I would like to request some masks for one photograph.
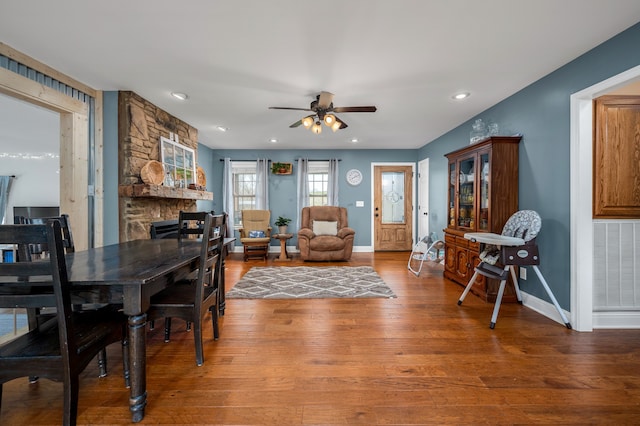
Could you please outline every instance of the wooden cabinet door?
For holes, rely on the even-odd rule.
[[[604,96],[595,100],[595,131],[594,139],[593,214],[594,218],[640,218],[640,97],[634,96]]]
[[[467,282],[470,277],[469,270],[470,272],[469,255],[469,251],[465,248],[456,247],[455,251],[456,265],[456,274],[460,277],[463,282]]]

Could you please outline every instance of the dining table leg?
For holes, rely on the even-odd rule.
[[[130,398],[129,403],[133,422],[140,422],[144,417],[144,412],[147,400],[146,383],[146,313],[136,315],[131,315],[128,317],[129,337],[129,345],[130,365],[131,369],[130,376]]]

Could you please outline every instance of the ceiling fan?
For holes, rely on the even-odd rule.
[[[302,125],[317,134],[321,133],[322,129],[321,125],[322,121],[334,131],[348,127],[348,126],[343,120],[338,118],[334,113],[359,112],[374,112],[378,109],[374,106],[334,107],[333,102],[334,95],[329,92],[322,91],[311,103],[309,108],[281,107],[269,107],[269,109],[291,110],[310,111],[314,113],[301,119],[289,126],[291,129]]]

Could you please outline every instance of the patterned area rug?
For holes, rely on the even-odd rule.
[[[396,297],[392,290],[388,287],[372,267],[367,266],[353,267],[308,267],[253,267],[239,280],[233,288],[226,293],[226,298],[277,299],[312,298],[392,298]]]

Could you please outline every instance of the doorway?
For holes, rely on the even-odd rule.
[[[429,158],[421,160],[418,164],[418,240],[430,234],[429,219]]]
[[[412,249],[414,237],[413,186],[415,164],[397,164],[373,165],[373,223],[374,251],[408,251]]]
[[[76,249],[80,250],[88,248],[90,239],[89,230],[88,160],[89,156],[89,108],[87,104],[39,83],[0,67],[0,93],[16,98],[49,110],[59,114],[60,168],[59,180],[60,196],[59,206],[61,212],[68,214],[72,219],[72,230],[74,237]]]
[[[636,328],[640,326],[640,315],[636,312],[618,312],[607,315],[599,315],[593,311],[593,285],[594,281],[593,264],[594,242],[594,224],[592,213],[593,115],[593,99],[632,82],[640,80],[640,65],[571,95],[571,142],[570,146],[571,170],[570,204],[572,213],[570,229],[571,239],[571,321],[577,331],[591,331],[595,328]]]

